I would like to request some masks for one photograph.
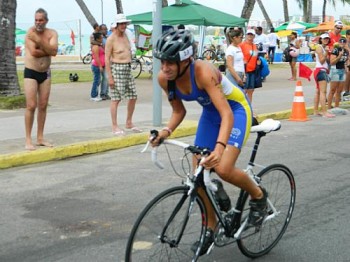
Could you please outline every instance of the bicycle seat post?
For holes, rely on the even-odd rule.
[[[265,136],[267,134],[264,132],[258,132],[257,134],[257,138],[256,138],[254,146],[250,157],[249,164],[249,165],[254,166],[254,163],[255,159],[258,149],[261,139],[261,138]]]

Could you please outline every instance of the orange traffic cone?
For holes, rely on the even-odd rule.
[[[302,85],[301,81],[297,81],[296,87],[294,95],[293,103],[292,107],[292,111],[291,115],[289,119],[291,121],[306,121],[310,120],[307,116],[306,110],[304,97],[303,92]]]

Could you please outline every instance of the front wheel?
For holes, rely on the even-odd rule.
[[[268,208],[267,215],[261,226],[255,227],[247,227],[237,242],[239,248],[243,254],[251,258],[256,258],[266,254],[276,245],[283,235],[286,230],[291,219],[294,208],[296,195],[295,182],[292,172],[285,165],[275,164],[262,169],[257,176],[261,178],[261,182],[260,185],[266,189],[268,193]],[[248,194],[245,194],[243,202],[241,220],[242,224],[247,217],[249,212],[249,207]]]
[[[146,207],[142,212],[135,223],[131,232],[127,245],[125,258],[125,262],[138,261],[197,261],[200,249],[203,243],[206,228],[207,214],[203,202],[198,195],[193,201],[192,197],[188,195],[189,188],[186,186],[180,186],[166,190],[154,198]],[[192,245],[199,241],[200,245]]]
[[[138,59],[132,59],[131,64],[131,72],[135,79],[139,77],[142,71],[142,65],[140,60]]]

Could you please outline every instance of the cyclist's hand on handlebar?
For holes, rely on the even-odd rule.
[[[210,155],[206,157],[204,161],[200,163],[207,169],[211,169],[217,167],[219,164],[220,163],[222,154],[214,150]]]
[[[158,146],[169,136],[168,132],[167,132],[163,130],[157,131],[159,130],[152,130],[149,139],[150,142],[152,147],[154,147]]]

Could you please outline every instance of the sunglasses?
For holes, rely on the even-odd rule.
[[[335,27],[336,29],[341,30],[342,30],[342,27]]]

